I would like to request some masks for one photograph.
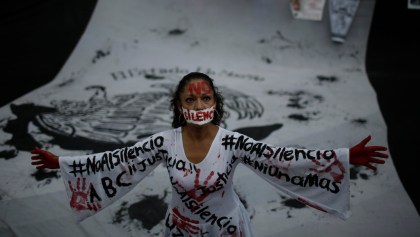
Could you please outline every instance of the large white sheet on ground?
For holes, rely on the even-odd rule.
[[[237,0],[225,1],[150,0],[146,1],[127,0],[121,1],[101,0],[98,4],[86,31],[66,64],[52,82],[0,108],[0,236],[158,236],[164,223],[163,218],[170,195],[168,175],[163,167],[159,167],[126,196],[98,214],[80,223],[72,219],[60,172],[38,171],[30,165],[30,149],[37,145],[61,155],[83,154],[107,150],[131,144],[141,138],[170,127],[170,119],[168,96],[176,83],[186,72],[199,71],[210,74],[225,96],[227,115],[223,127],[243,132],[265,142],[282,146],[296,146],[308,148],[329,148],[348,147],[358,142],[369,134],[373,135],[372,144],[386,145],[386,128],[364,69],[364,55],[374,1],[362,1],[344,44],[336,44],[330,41],[328,17],[319,22],[297,20],[292,17],[287,1],[260,0],[256,1]],[[351,168],[351,207],[353,215],[349,220],[343,221],[298,204],[273,188],[245,167],[239,167],[235,175],[235,186],[251,217],[255,236],[301,236],[308,234],[319,236],[420,236],[419,218],[401,184],[390,159],[376,172],[362,168]]]

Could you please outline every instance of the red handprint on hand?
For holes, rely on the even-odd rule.
[[[30,152],[35,155],[30,158],[34,161],[30,164],[35,165],[37,169],[42,169],[46,168],[51,169],[58,169],[60,168],[59,163],[59,157],[54,154],[45,150],[40,149],[37,147]]]
[[[86,178],[83,178],[82,185],[81,189],[80,186],[80,178],[77,178],[76,190],[72,185],[71,181],[68,181],[69,187],[72,193],[72,196],[70,202],[70,207],[78,211],[89,210],[90,210],[98,211],[101,207],[102,206],[98,203],[93,203],[89,202],[88,198],[91,190],[91,183],[88,190],[86,190]]]
[[[384,164],[386,160],[380,160],[383,158],[388,158],[388,155],[380,151],[386,151],[388,147],[380,146],[366,146],[366,144],[370,141],[371,137],[370,135],[369,135],[359,143],[351,148],[350,149],[350,163],[354,165],[362,165],[374,170],[377,168],[370,163]]]

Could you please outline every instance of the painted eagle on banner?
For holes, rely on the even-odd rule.
[[[58,145],[64,149],[75,150],[91,150],[95,152],[119,148],[123,146],[129,146],[150,135],[171,128],[172,119],[170,109],[170,97],[176,85],[169,83],[162,83],[151,86],[157,91],[149,91],[126,94],[119,94],[109,97],[106,88],[101,85],[95,85],[84,88],[93,94],[88,100],[55,100],[51,102],[51,108],[33,109],[31,115],[21,111],[32,111],[27,109],[19,109],[19,105],[11,105],[12,110],[18,118],[13,120],[13,124],[22,123],[20,127],[28,126],[27,138],[22,140],[22,132],[19,133],[19,138],[11,131],[14,136],[7,144],[13,145],[19,150],[29,150],[36,146],[45,147],[47,143]],[[236,115],[238,120],[247,119],[251,120],[262,116],[264,112],[264,107],[257,99],[239,91],[224,87],[218,87],[224,96],[225,114],[220,126],[227,127],[226,120],[231,117]],[[275,130],[281,128],[283,124],[275,124],[255,127],[238,128],[236,131],[262,140]],[[45,140],[45,135],[51,138]],[[7,125],[4,130],[7,131]]]

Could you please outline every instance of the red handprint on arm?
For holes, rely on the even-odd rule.
[[[87,188],[86,190],[86,178],[83,178],[82,185],[81,189],[80,187],[80,178],[77,178],[76,190],[72,185],[71,181],[68,181],[69,187],[72,193],[72,198],[71,196],[70,204],[71,208],[77,210],[77,211],[90,210],[98,211],[101,207],[102,206],[98,203],[100,202],[93,203],[89,202],[88,198],[91,190],[91,183],[88,190]]]
[[[333,156],[334,154],[333,159],[326,159],[325,157],[325,153],[321,153],[321,157],[324,158],[325,163],[316,160],[314,159],[310,160],[318,167],[308,169],[316,173],[329,173],[335,182],[340,182],[345,176],[344,177],[345,171],[346,173],[345,168],[343,164],[337,157],[336,153],[334,151]]]

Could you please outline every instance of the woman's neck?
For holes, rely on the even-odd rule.
[[[200,126],[189,124],[188,124],[182,128],[182,133],[192,139],[196,140],[200,140],[211,137],[212,138],[214,137],[218,130],[218,126],[211,123],[208,124]]]

